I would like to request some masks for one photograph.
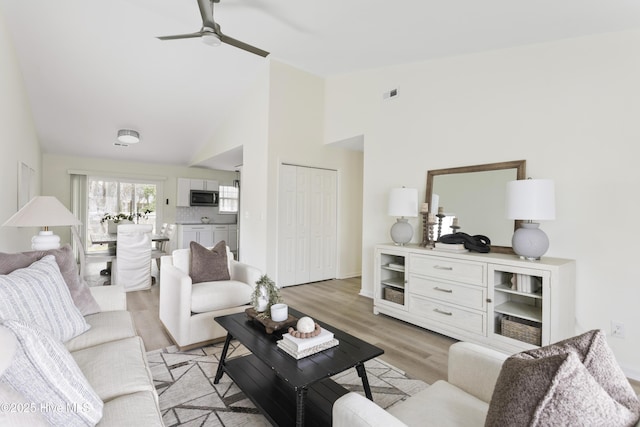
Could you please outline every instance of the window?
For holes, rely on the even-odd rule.
[[[157,184],[148,182],[134,182],[129,179],[106,178],[88,177],[87,188],[87,234],[102,233],[107,232],[106,225],[100,222],[105,214],[115,215],[121,213],[134,216],[134,222],[142,224],[151,224],[155,225],[157,212],[156,206]]]
[[[239,196],[239,187],[219,185],[219,213],[238,213]]]

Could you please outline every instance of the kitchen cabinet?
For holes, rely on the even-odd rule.
[[[199,179],[190,179],[190,189],[193,190],[219,191],[219,185],[218,181],[213,180]]]
[[[382,244],[375,247],[374,295],[374,314],[382,313],[457,339],[474,342],[508,352],[516,352],[550,344],[575,335],[575,260],[544,257],[538,261],[528,261],[509,254],[453,253],[427,249],[417,245],[397,246],[389,244]]]
[[[177,233],[178,235],[178,248],[189,248],[190,242],[195,241],[206,247],[212,247],[220,241],[224,240],[227,244],[232,252],[236,252],[238,248],[237,229],[237,224],[196,224],[192,225],[184,224],[179,224]]]
[[[214,245],[214,237],[213,226],[209,224],[195,225],[178,224],[178,248],[189,248],[192,240],[206,247],[210,247]]]
[[[177,191],[176,206],[185,207],[190,207],[190,179],[178,178],[177,183]]]
[[[214,245],[223,240],[225,241],[228,246],[229,244],[229,231],[228,233],[229,228],[228,225],[214,225],[213,228],[213,235]]]

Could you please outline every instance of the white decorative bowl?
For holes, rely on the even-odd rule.
[[[201,217],[201,222],[207,224],[205,223],[209,223],[210,222],[210,218],[208,217]]]

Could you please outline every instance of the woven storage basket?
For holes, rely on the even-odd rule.
[[[502,335],[511,338],[534,345],[541,346],[541,328],[533,322],[529,322],[525,320],[516,318],[503,317],[501,321],[501,330]]]
[[[384,299],[395,303],[403,305],[404,303],[404,292],[402,291],[387,287],[385,288],[384,289]]]

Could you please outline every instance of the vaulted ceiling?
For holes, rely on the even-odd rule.
[[[0,7],[17,54],[43,150],[48,153],[184,165],[190,165],[194,154],[209,140],[233,101],[257,77],[266,59],[227,45],[211,48],[197,39],[161,41],[155,37],[199,31],[202,23],[196,0],[0,0]],[[636,0],[538,0],[534,1],[492,0],[398,0],[392,1],[366,0],[222,0],[215,5],[215,19],[225,34],[270,52],[270,57],[322,77],[372,68],[608,32],[640,28],[640,3]],[[118,128],[138,129],[143,138],[139,144],[125,148],[113,146]],[[235,166],[237,152],[220,159],[220,168]]]

